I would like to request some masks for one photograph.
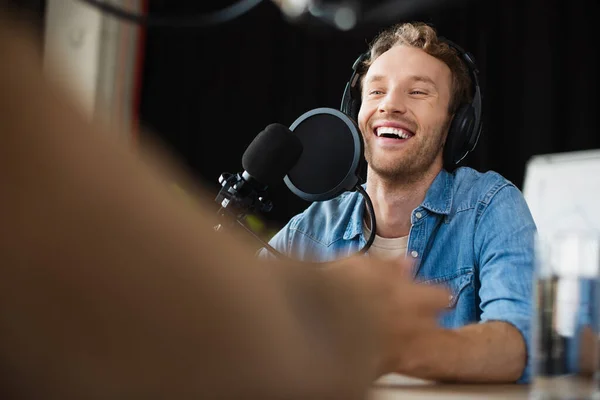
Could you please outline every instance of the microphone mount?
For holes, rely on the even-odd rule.
[[[230,208],[232,214],[241,219],[251,212],[270,212],[273,206],[272,202],[267,198],[266,186],[259,183],[250,175],[245,171],[240,174],[223,173],[219,178],[219,182],[222,187],[215,200],[224,209]]]
[[[268,212],[272,210],[273,205],[272,201],[267,198],[266,186],[259,183],[245,171],[240,174],[223,173],[219,178],[219,182],[222,187],[214,200],[221,205],[217,213],[219,217],[226,219],[230,227],[237,224],[258,241],[261,246],[265,248],[277,257],[283,257],[283,255],[253,232],[243,221],[244,217],[250,213],[259,212]],[[221,222],[213,227],[216,232],[221,232],[224,226]]]

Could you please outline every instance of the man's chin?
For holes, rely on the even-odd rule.
[[[415,182],[422,178],[430,169],[432,165],[424,166],[426,165],[418,165],[414,163],[401,162],[403,163],[392,163],[381,165],[383,164],[377,163],[373,164],[369,163],[369,166],[372,171],[370,172],[375,174],[380,178],[390,182],[406,183]]]
[[[397,180],[404,180],[416,174],[417,171],[414,171],[410,166],[402,165],[374,165],[370,164],[372,170],[375,174],[381,178],[394,181]]]

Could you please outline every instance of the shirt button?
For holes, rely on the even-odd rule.
[[[415,215],[416,218],[419,219],[422,217],[422,213],[420,212],[416,212]]]
[[[449,296],[449,301],[452,302],[454,298],[454,296],[452,295]]]
[[[419,254],[418,253],[417,251],[413,250],[414,251],[410,251],[412,252],[410,253],[413,258],[417,258]]]

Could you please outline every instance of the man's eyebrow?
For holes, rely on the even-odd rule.
[[[426,83],[432,85],[437,90],[437,86],[435,82],[429,77],[425,75],[412,75],[408,77],[408,79],[417,82],[421,82]],[[367,77],[364,82],[364,84],[366,84],[381,81],[385,79],[386,78],[382,75],[374,75]]]
[[[364,83],[368,83],[380,81],[384,80],[384,76],[382,75],[372,75],[365,79]]]
[[[411,80],[419,82],[423,82],[431,85],[436,89],[437,89],[437,85],[436,84],[430,77],[422,75],[413,75],[408,78]]]

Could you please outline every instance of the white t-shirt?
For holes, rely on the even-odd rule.
[[[376,235],[373,243],[369,249],[369,255],[385,260],[396,260],[405,256],[408,242],[408,235],[406,236],[395,238],[384,238]],[[371,233],[370,229],[363,223],[363,229],[365,238],[369,238]]]

